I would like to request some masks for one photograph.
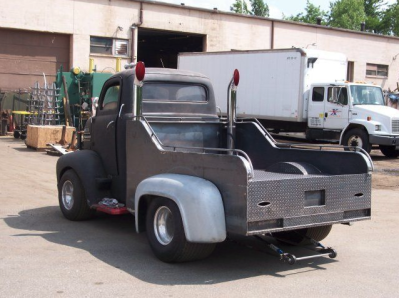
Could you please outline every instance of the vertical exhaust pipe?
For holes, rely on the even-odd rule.
[[[142,82],[145,76],[145,66],[143,62],[139,61],[135,66],[135,73],[134,88],[134,92],[136,97],[134,101],[133,113],[133,117],[134,117],[136,121],[139,121],[141,116],[142,116],[142,90],[143,82]]]
[[[361,25],[361,31],[364,32],[365,32],[365,22],[362,22]]]
[[[227,149],[235,149],[235,131],[236,109],[236,95],[237,87],[239,83],[239,72],[236,68],[233,75],[233,76],[229,83],[228,88],[228,92],[227,111],[228,115],[227,138]],[[233,152],[229,152],[229,154],[233,154]]]

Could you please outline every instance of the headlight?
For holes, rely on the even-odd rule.
[[[375,131],[381,131],[381,125],[375,125]]]

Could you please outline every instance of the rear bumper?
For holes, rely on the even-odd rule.
[[[247,235],[251,235],[313,227],[341,223],[345,223],[362,220],[371,219],[371,174],[344,175],[336,176],[277,174],[271,175],[278,179],[264,179],[250,182],[248,188],[247,223]],[[316,202],[309,202],[308,193],[319,192],[323,194],[323,199]]]
[[[383,136],[373,135],[369,135],[369,142],[372,144],[384,145],[391,146],[397,146],[399,150],[399,136]]]

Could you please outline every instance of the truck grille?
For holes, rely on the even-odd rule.
[[[399,133],[399,119],[395,119],[397,120],[392,120],[392,133]]]

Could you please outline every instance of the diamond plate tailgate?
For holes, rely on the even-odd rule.
[[[272,173],[256,170],[254,179],[248,182],[247,218],[248,226],[247,235],[276,231],[280,231],[339,223],[361,220],[370,219],[371,201],[371,174],[341,175],[332,176],[322,175],[305,175]],[[309,192],[322,194],[323,200],[316,204],[310,206],[306,199]]]

